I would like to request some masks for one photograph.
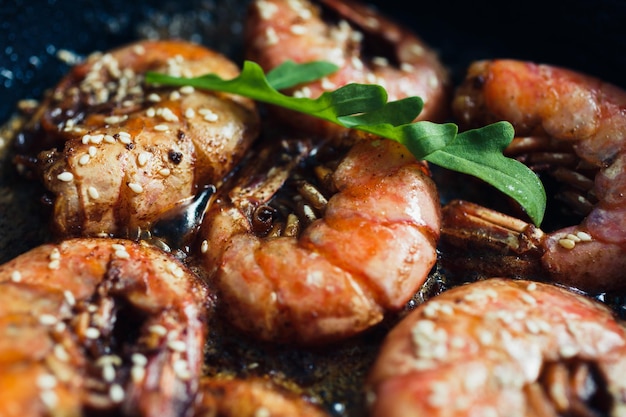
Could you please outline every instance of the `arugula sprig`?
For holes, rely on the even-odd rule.
[[[325,92],[316,99],[288,96],[277,91],[321,78],[339,69],[329,62],[310,62],[302,65],[287,61],[266,74],[259,65],[251,61],[245,61],[238,77],[226,80],[214,74],[191,78],[178,77],[152,72],[146,73],[146,82],[160,85],[186,86],[241,95],[257,101],[279,106],[323,119],[342,126],[367,132],[402,143],[418,159],[422,159],[444,168],[474,176],[486,182],[518,202],[536,225],[541,225],[546,205],[545,189],[535,173],[519,161],[504,156],[503,151],[513,138],[515,128],[508,122],[497,122],[481,128],[458,133],[458,126],[452,123],[439,124],[426,121],[413,122],[423,109],[423,100],[418,97],[410,97],[395,101],[387,101],[387,93],[382,86],[367,84],[349,84],[332,91]]]

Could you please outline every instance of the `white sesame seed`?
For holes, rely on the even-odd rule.
[[[104,138],[104,134],[99,134],[97,135],[92,135],[90,138],[90,143],[96,144],[100,144],[103,140]]]
[[[89,134],[85,134],[82,138],[82,142],[83,144],[87,144],[90,143],[91,137]]]
[[[164,124],[159,124],[154,126],[154,130],[164,132],[169,130],[169,126]]]
[[[49,255],[49,259],[52,260],[60,260],[61,256],[60,252],[58,248],[53,248],[50,254]]]
[[[165,107],[166,108],[160,108],[157,112],[165,121],[172,122],[176,122],[179,120],[175,113],[169,108]]]
[[[112,245],[111,243],[111,248],[117,251],[120,250],[126,250],[126,246],[122,244],[117,243],[113,243]]]
[[[104,381],[109,383],[114,381],[116,376],[116,372],[114,367],[110,364],[105,364],[102,368],[102,378]]]
[[[201,244],[201,253],[207,253],[209,247],[208,242],[207,240],[203,240]]]
[[[274,28],[272,27],[268,27],[265,31],[265,35],[266,43],[268,46],[273,45],[277,45],[279,41],[279,38]]]
[[[57,344],[55,344],[53,348],[53,353],[55,357],[63,362],[65,362],[69,361],[70,357],[68,353],[65,349],[63,345]]]
[[[89,186],[87,191],[90,198],[95,200],[99,198],[100,197],[99,194],[98,190],[94,187],[93,186]]]
[[[307,28],[304,26],[295,24],[290,27],[290,32],[295,35],[303,35],[307,33]]]
[[[109,396],[111,400],[115,403],[118,403],[123,401],[125,397],[125,393],[124,390],[121,385],[117,384],[112,384],[109,389]]]
[[[148,329],[150,332],[158,335],[163,336],[167,334],[167,330],[164,326],[157,324],[153,325],[151,325]]]
[[[255,410],[254,417],[271,417],[271,413],[269,409],[265,407],[262,406]]]
[[[143,187],[138,183],[134,183],[130,182],[132,183],[128,183],[128,187],[135,193],[139,194],[143,192]]]
[[[179,91],[172,91],[169,96],[169,99],[173,101],[179,100],[181,97],[181,95]]]
[[[535,282],[531,282],[526,286],[527,291],[535,291],[537,288],[537,284]]]
[[[128,116],[126,115],[113,115],[115,116],[111,116],[107,117],[104,119],[105,123],[110,124],[117,124],[127,120]]]
[[[115,143],[115,140],[114,136],[108,134],[104,136],[103,141],[110,144]]]
[[[149,160],[151,156],[152,155],[148,152],[142,152],[138,155],[138,159],[137,159],[139,167],[140,166],[145,166]]]
[[[156,116],[156,110],[152,107],[151,107],[146,110],[146,116],[152,118]]]
[[[89,146],[88,151],[89,156],[91,157],[95,157],[97,153],[97,148],[94,146]]]
[[[154,102],[160,102],[161,100],[160,96],[159,95],[155,93],[151,93],[147,98],[149,101]]]
[[[186,351],[187,347],[186,343],[184,341],[178,340],[170,340],[167,344],[168,348],[174,351],[178,352],[182,352]]]
[[[182,278],[184,275],[184,271],[177,265],[173,263],[169,263],[168,265],[168,269],[174,276],[178,278]]]
[[[592,241],[592,236],[589,234],[585,232],[580,231],[576,233],[576,235],[581,241],[586,242]]]
[[[66,301],[70,306],[74,306],[76,304],[76,300],[73,294],[73,293],[68,290],[64,290],[63,293],[64,297]]]
[[[401,71],[406,72],[410,72],[414,71],[414,66],[410,64],[406,63],[402,63],[400,66]]]
[[[13,270],[11,274],[11,280],[14,282],[19,282],[22,280],[22,276],[20,272],[16,270]]]
[[[93,327],[89,327],[85,329],[85,337],[89,339],[97,339],[99,338],[101,334],[99,330],[99,329]]]
[[[196,89],[192,86],[184,86],[179,89],[180,93],[185,94],[190,94],[194,92],[195,90]]]
[[[161,168],[163,169],[159,170],[159,174],[163,175],[164,176],[169,176],[171,172],[172,171],[168,168]]]
[[[358,57],[354,56],[351,57],[351,62],[354,67],[359,70],[362,70],[364,67],[363,62]]]
[[[563,238],[558,240],[559,245],[564,248],[570,250],[574,248],[576,244],[577,243],[572,240],[567,238]]]
[[[54,316],[50,314],[41,314],[38,319],[39,323],[43,325],[53,325],[57,323],[57,318]]]
[[[146,356],[140,353],[133,353],[131,357],[131,361],[132,361],[134,365],[143,367],[146,366],[146,365],[148,361]]]
[[[58,175],[57,174],[57,179],[64,182],[70,182],[74,179],[74,175],[70,172],[65,171]]]
[[[78,161],[80,165],[84,165],[88,164],[91,158],[89,154],[82,154]]]
[[[146,371],[145,367],[139,366],[132,366],[131,369],[131,375],[132,381],[136,383],[140,382],[144,379],[146,372]]]
[[[57,333],[61,333],[66,329],[66,325],[64,322],[60,321],[58,321],[54,326],[54,331]]]
[[[51,409],[55,407],[56,406],[58,402],[58,398],[55,392],[54,391],[44,390],[39,393],[40,400],[43,402],[45,406]]]
[[[119,366],[122,364],[122,360],[119,356],[115,355],[101,355],[96,361],[96,365],[102,367],[100,366],[104,366],[107,364],[111,364],[115,366]]]
[[[372,59],[373,64],[376,64],[374,65],[385,67],[389,65],[389,62],[387,58],[378,56]]]
[[[194,117],[195,115],[195,110],[192,108],[190,107],[186,109],[184,114],[187,119],[190,119]]]
[[[179,379],[184,380],[189,380],[191,377],[191,373],[188,364],[185,360],[176,360],[173,364],[173,368],[176,375]]]
[[[52,270],[56,270],[60,268],[60,260],[56,259],[56,260],[49,261],[48,268]]]
[[[128,259],[130,258],[130,254],[124,249],[125,250],[117,250],[114,252],[114,256],[119,259]]]
[[[37,387],[41,389],[48,390],[52,389],[57,385],[57,381],[56,377],[50,374],[41,374],[37,376],[36,383]]]

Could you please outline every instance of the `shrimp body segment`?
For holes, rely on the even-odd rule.
[[[453,103],[453,112],[466,127],[472,127],[500,120],[510,121],[516,129],[516,138],[508,151],[512,157],[525,157],[533,169],[546,171],[560,180],[566,178],[563,196],[584,218],[583,223],[549,234],[545,242],[542,264],[556,281],[588,290],[603,290],[624,287],[623,273],[626,248],[626,129],[626,91],[592,77],[562,68],[528,62],[508,60],[474,62],[469,68],[465,82],[459,88]],[[592,237],[581,242],[561,242],[568,237],[580,235]],[[533,163],[533,151],[537,156]],[[544,158],[552,153],[552,159]]]
[[[372,416],[495,416],[520,417],[558,415],[595,415],[622,416],[626,411],[626,384],[623,377],[626,367],[626,329],[605,306],[581,295],[550,284],[521,280],[492,278],[456,287],[428,300],[406,316],[387,336],[369,375],[367,384]]]
[[[258,116],[253,102],[240,97],[194,90],[190,87],[172,88],[145,85],[143,81],[146,71],[162,72],[176,76],[197,76],[212,72],[226,78],[235,77],[239,71],[237,66],[221,54],[192,43],[173,41],[141,41],[101,54],[94,54],[72,69],[45,100],[30,122],[31,138],[24,153],[34,155],[37,174],[54,197],[53,227],[59,236],[95,236],[103,234],[126,237],[129,230],[147,229],[163,212],[196,193],[198,186],[218,183],[238,161],[258,133]]]
[[[351,147],[346,156],[337,161],[337,153],[331,152],[333,160],[323,161],[324,150],[303,149],[286,164],[284,157],[268,171],[242,174],[242,181],[213,205],[201,232],[206,250],[203,256],[205,266],[220,292],[229,320],[238,327],[264,340],[314,344],[341,339],[358,333],[381,321],[386,311],[400,310],[425,280],[436,260],[435,246],[439,235],[440,211],[438,196],[425,164],[415,160],[403,146],[388,140],[364,141]],[[268,155],[281,155],[279,151],[266,149]],[[323,190],[318,193],[310,192],[311,185]],[[285,211],[284,200],[295,207]],[[290,188],[299,190],[283,195],[283,191]],[[312,194],[323,194],[322,198],[308,198]],[[260,227],[259,219],[271,219]]]
[[[0,266],[0,415],[5,417],[80,416],[98,413],[126,416],[180,417],[191,407],[203,363],[203,349],[206,336],[207,291],[200,281],[179,262],[158,249],[123,240],[90,238],[66,240],[58,244],[44,244]]]
[[[300,63],[314,61],[328,61],[337,65],[339,70],[321,80],[296,87],[287,92],[294,95],[314,98],[329,90],[333,90],[350,83],[379,84],[387,90],[390,100],[396,100],[410,96],[418,96],[424,99],[424,108],[418,119],[422,120],[441,121],[447,116],[450,83],[448,73],[435,52],[413,33],[359,2],[343,0],[325,0],[318,3],[305,0],[254,0],[249,7],[245,34],[246,58],[256,62],[267,72],[288,60]],[[271,109],[281,116],[282,121],[298,128],[303,127],[322,134],[345,133],[345,129],[302,115]],[[322,15],[322,10],[330,10],[338,16],[335,22],[326,21]]]

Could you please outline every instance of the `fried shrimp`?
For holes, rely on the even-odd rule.
[[[162,213],[191,197],[204,185],[218,183],[238,161],[258,134],[259,122],[255,104],[251,100],[225,94],[197,91],[190,87],[172,88],[144,85],[143,81],[146,71],[162,72],[176,76],[197,76],[212,72],[226,78],[235,77],[239,72],[238,66],[224,56],[193,43],[172,41],[141,41],[101,54],[94,54],[72,69],[43,102],[21,137],[18,164],[22,168],[31,166],[53,197],[54,211],[52,218],[55,232],[61,236],[131,236],[138,229],[149,229]]]
[[[626,196],[625,189],[626,169],[626,92],[614,86],[592,77],[554,66],[510,60],[478,61],[470,66],[465,82],[459,87],[453,103],[453,112],[464,126],[471,127],[500,120],[507,120],[514,125],[517,137],[506,152],[509,156],[518,158],[539,173],[551,175],[564,186],[558,196],[572,211],[584,218],[581,223],[546,234],[536,243],[543,253],[541,260],[544,269],[552,280],[589,291],[606,291],[625,287],[624,272],[626,265]],[[456,228],[452,222],[449,229]]]
[[[201,379],[199,393],[196,404],[194,417],[257,417],[261,416],[274,417],[329,417],[320,407],[305,397],[276,385],[266,378],[257,377],[244,379],[238,378],[212,378],[206,377]]]
[[[581,295],[550,284],[529,281],[493,278],[456,287],[442,293],[419,306],[405,317],[387,336],[368,377],[367,388],[372,417],[447,416],[504,416],[508,417],[553,416],[622,416],[626,411],[626,384],[623,376],[626,371],[626,331],[623,323],[617,320],[605,306]]]
[[[337,149],[294,139],[271,143],[253,151],[254,163],[244,164],[244,168],[220,194],[207,214],[200,235],[203,240],[201,257],[211,281],[216,287],[228,320],[239,328],[267,341],[318,344],[352,336],[380,322],[386,312],[400,310],[424,282],[436,260],[435,246],[439,235],[440,211],[438,195],[425,163],[418,161],[400,144],[386,140],[360,140],[342,156]]]
[[[204,285],[180,263],[156,248],[118,239],[83,238],[39,246],[0,266],[0,416],[9,417],[108,415],[128,416],[181,417],[190,407],[197,389],[203,361],[208,293]]]
[[[420,96],[424,102],[424,108],[418,119],[422,120],[441,121],[446,117],[449,106],[449,75],[436,53],[412,32],[359,2],[343,0],[323,0],[321,4],[303,0],[254,0],[249,8],[245,29],[246,58],[256,62],[267,72],[288,60],[300,63],[320,60],[332,62],[339,67],[338,71],[318,81],[299,86],[286,92],[298,96],[316,98],[325,91],[336,89],[348,83],[379,84],[387,90],[390,100],[396,100],[410,96]],[[272,108],[284,123],[324,135],[345,134],[347,129],[310,117]],[[336,23],[324,20],[322,12],[333,11],[337,17]]]

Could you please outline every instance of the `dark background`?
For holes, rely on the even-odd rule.
[[[119,45],[132,40],[169,33],[197,41],[222,51],[238,60],[240,23],[248,0],[114,0],[92,1],[60,0],[0,0],[0,124],[8,118],[20,98],[39,98],[45,88],[52,86],[69,67],[55,56],[60,49],[66,49],[81,55]],[[418,2],[407,0],[371,0],[370,3],[407,25],[439,52],[443,62],[451,68],[454,79],[459,80],[468,64],[474,59],[504,57],[533,60],[565,66],[592,74],[626,88],[626,1],[620,0],[514,1],[442,1]]]

